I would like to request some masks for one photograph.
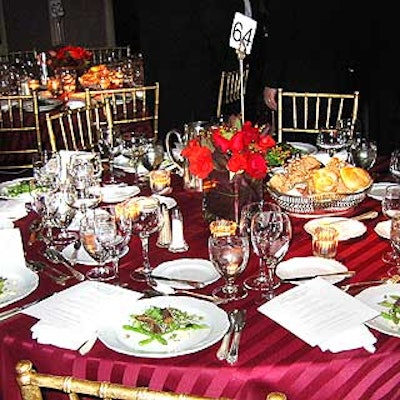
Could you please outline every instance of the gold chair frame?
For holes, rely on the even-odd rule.
[[[39,120],[39,114],[38,97],[35,90],[29,95],[4,95],[0,96],[0,103],[4,108],[0,113],[0,138],[2,133],[15,134],[33,133],[34,137],[34,142],[30,139],[25,141],[22,136],[18,138],[19,148],[15,149],[5,150],[1,145],[0,155],[9,155],[34,154],[42,151],[42,141]],[[32,168],[32,162],[28,163],[18,163],[11,165],[0,165],[0,170],[8,170]],[[32,124],[26,124],[26,118],[28,112],[33,114]],[[25,109],[29,103],[29,112]]]
[[[92,151],[97,142],[98,138],[96,132],[101,126],[106,124],[112,128],[113,125],[110,106],[108,101],[105,102],[70,110],[70,109],[54,114],[46,113],[46,120],[50,144],[52,151],[58,151],[61,147],[66,150],[85,150]],[[61,134],[62,146],[58,145],[57,137],[59,132]],[[60,130],[55,130],[57,126]]]
[[[153,135],[156,140],[158,136],[159,102],[159,91],[160,89],[158,81],[153,85],[128,88],[98,90],[86,89],[85,92],[86,105],[89,106],[96,102],[102,103],[109,101],[111,109],[113,123],[115,127],[139,122],[152,121]],[[119,109],[119,102],[123,103]],[[151,102],[149,101],[150,96]]]
[[[222,71],[220,81],[219,91],[218,96],[217,111],[216,115],[218,119],[221,117],[224,106],[230,105],[236,102],[240,101],[241,95],[241,91],[240,70],[235,70],[233,71]],[[244,96],[246,89],[249,73],[249,65],[245,65],[243,69],[243,80]]]
[[[1,54],[0,57],[0,62],[9,62],[14,63],[18,59],[24,61],[36,61],[37,59],[38,52],[35,50],[30,50],[28,51],[17,51],[9,52],[5,54]]]
[[[353,125],[357,118],[359,103],[359,92],[356,91],[350,94],[326,93],[298,92],[286,91],[279,87],[277,98],[278,107],[277,118],[277,126],[278,142],[283,142],[283,133],[310,133],[317,134],[321,128],[328,128],[335,125],[340,119],[347,118],[351,118]],[[287,125],[284,124],[286,113],[289,107],[285,108],[284,100],[287,98],[291,104],[291,118],[286,119]],[[299,122],[299,100],[303,110],[302,123]]]
[[[158,391],[151,390],[147,388],[140,388],[130,387],[125,385],[106,382],[99,382],[75,378],[71,376],[59,376],[39,373],[34,370],[32,362],[28,360],[20,360],[16,366],[17,382],[21,391],[22,400],[43,400],[41,388],[51,389],[68,394],[69,400],[80,400],[79,395],[83,395],[94,396],[99,399],[116,400],[204,400],[212,398],[192,395]],[[220,397],[215,400],[228,400],[230,399]]]
[[[92,56],[91,61],[92,65],[107,63],[111,60],[107,59],[110,55],[114,54],[113,61],[121,60],[130,56],[131,54],[131,50],[129,45],[125,46],[107,47],[99,47],[87,48],[87,50],[91,52]]]

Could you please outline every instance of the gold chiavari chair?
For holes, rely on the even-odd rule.
[[[277,119],[277,126],[278,142],[283,142],[283,133],[306,133],[317,134],[321,128],[335,127],[339,120],[347,118],[351,119],[353,125],[356,120],[358,115],[359,95],[358,91],[349,94],[327,93],[296,92],[286,91],[279,87],[277,100],[278,104]]]
[[[39,123],[39,110],[37,93],[34,91],[28,95],[0,95],[0,140],[1,144],[0,151],[0,170],[14,170],[32,168],[32,156],[42,150],[42,141]]]
[[[130,56],[131,54],[130,45],[126,46],[104,47],[87,48],[92,54],[91,65],[93,65],[106,63],[110,63],[120,61]]]
[[[235,104],[240,104],[241,92],[240,70],[235,70],[233,71],[222,71],[221,76],[218,96],[217,111],[217,118],[221,118],[221,117],[227,109],[227,107],[231,106]],[[245,65],[243,69],[243,81],[244,95],[246,87],[249,73],[249,65]]]
[[[26,61],[36,62],[38,53],[36,50],[30,50],[28,51],[16,51],[3,54],[0,55],[0,62],[16,63],[17,61],[20,62],[28,62]]]
[[[157,82],[153,85],[128,88],[114,89],[96,90],[86,89],[86,102],[87,106],[96,102],[103,103],[108,100],[110,103],[113,123],[115,127],[123,128],[124,127],[128,128],[137,126],[137,123],[151,122],[151,133],[148,135],[157,139],[158,133],[159,97],[159,83]]]
[[[145,388],[135,388],[124,385],[105,382],[99,382],[75,378],[71,376],[59,376],[39,373],[34,370],[32,362],[28,360],[20,360],[16,366],[17,382],[21,391],[22,400],[43,400],[42,389],[50,389],[67,394],[69,400],[79,400],[81,395],[94,396],[90,398],[95,398],[111,400],[211,400],[211,398],[192,395],[161,391],[156,391]],[[275,392],[266,396],[266,400],[285,400],[286,396],[283,393]],[[213,400],[229,400],[231,399],[220,397]]]
[[[108,101],[102,103],[98,103],[74,109],[65,110],[55,114],[46,113],[46,120],[51,148],[54,152],[61,149],[78,151],[81,150],[92,151],[98,140],[97,132],[101,126],[106,124],[112,128],[113,125],[110,106]]]

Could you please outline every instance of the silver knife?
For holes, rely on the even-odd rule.
[[[150,274],[150,278],[157,280],[162,280],[166,281],[179,283],[186,284],[193,287],[194,288],[202,288],[204,287],[204,283],[199,281],[183,279],[170,277],[154,274]]]
[[[281,282],[287,283],[312,279],[318,277],[326,277],[341,276],[350,277],[354,276],[356,272],[354,271],[345,271],[341,272],[323,274],[317,274],[292,278],[282,279]]]
[[[239,346],[241,334],[245,325],[246,314],[246,310],[240,310],[238,314],[237,313],[235,329],[233,340],[226,359],[229,364],[231,365],[237,362],[239,354]]]
[[[21,306],[12,308],[6,311],[0,312],[0,321],[6,320],[7,319],[17,314],[18,314],[27,308],[34,305],[47,298],[51,296],[52,296],[52,294],[44,297],[25,304]]]
[[[237,315],[239,312],[239,310],[235,309],[228,313],[230,324],[228,331],[226,333],[223,338],[220,346],[216,354],[217,359],[221,360],[225,360],[227,358],[228,354],[230,340],[235,328]]]

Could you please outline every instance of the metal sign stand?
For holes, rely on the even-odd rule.
[[[246,48],[243,42],[243,40],[241,40],[238,48],[236,51],[239,63],[240,85],[240,93],[241,93],[240,97],[241,107],[241,121],[243,127],[245,119],[244,108],[244,69],[243,65],[244,65],[243,61],[246,55]]]

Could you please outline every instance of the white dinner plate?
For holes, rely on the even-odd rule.
[[[390,239],[391,220],[387,220],[377,223],[374,229],[377,234],[381,237],[385,239]]]
[[[290,145],[296,149],[300,150],[303,154],[313,154],[317,153],[318,150],[317,147],[309,143],[301,142],[288,142],[289,146]]]
[[[21,200],[26,202],[30,202],[31,200],[31,196],[29,190],[18,195],[14,196],[9,194],[9,189],[14,186],[21,184],[21,182],[27,182],[32,179],[32,177],[28,177],[26,178],[18,178],[13,180],[0,183],[0,197],[4,199],[10,199]]]
[[[27,212],[25,202],[20,200],[15,200],[11,199],[13,200],[0,201],[0,219],[6,219],[10,221],[14,221],[18,220],[27,216]]]
[[[364,290],[357,295],[355,297],[372,308],[380,312],[388,309],[378,304],[382,301],[388,296],[392,295],[396,295],[400,296],[400,284],[388,284],[390,283],[381,285],[368,288]],[[379,315],[378,317],[366,322],[366,325],[378,331],[386,334],[391,336],[400,337],[400,325],[396,326],[395,324]],[[389,299],[392,303],[394,301]]]
[[[134,167],[130,165],[130,160],[129,158],[124,156],[125,155],[118,155],[114,160],[114,167],[123,171],[127,173],[134,173],[136,172]],[[138,174],[144,174],[142,175],[148,174],[149,171],[144,167],[141,161],[139,161],[137,170]]]
[[[87,252],[84,248],[85,247],[81,246],[78,251],[77,254],[76,262],[77,264],[81,264],[85,266],[97,266],[98,262],[93,259]],[[74,247],[72,242],[62,250],[62,253],[69,262],[74,251]],[[120,253],[120,258],[124,257],[128,252],[130,247],[126,246],[123,249],[121,255]],[[107,260],[108,263],[112,260]]]
[[[39,281],[38,275],[29,269],[27,268],[22,268],[17,271],[6,271],[2,272],[0,267],[0,277],[6,279],[4,286],[3,291],[0,295],[0,308],[1,308],[20,300],[26,297],[31,293],[38,287]]]
[[[126,304],[115,312],[111,319],[108,319],[103,327],[98,330],[98,337],[105,346],[119,353],[140,357],[151,358],[166,358],[195,353],[211,346],[220,340],[229,328],[229,320],[226,312],[212,303],[207,301],[184,296],[159,296],[151,298],[141,299],[134,303]],[[142,313],[151,306],[163,308],[171,307],[202,317],[202,324],[208,326],[203,329],[176,331],[176,339],[168,339],[166,346],[155,341],[145,345],[140,345],[139,341],[145,339],[145,335],[124,329],[122,326],[130,323],[130,315]]]
[[[102,198],[103,203],[116,203],[124,201],[140,193],[140,188],[137,186],[123,186],[116,184],[118,185],[106,185],[101,188]]]
[[[373,184],[367,193],[368,196],[376,200],[381,201],[382,201],[383,198],[387,187],[395,184],[392,182],[379,182]]]
[[[350,218],[338,217],[327,217],[325,218],[319,218],[308,221],[304,226],[305,231],[312,235],[315,229],[319,226],[329,225],[336,229],[339,233],[338,241],[343,241],[358,237],[364,234],[367,229],[364,223]]]
[[[160,202],[162,204],[166,204],[167,208],[170,209],[176,206],[177,204],[176,200],[174,198],[160,195],[153,195],[153,197],[157,198]]]
[[[333,259],[328,259],[310,256],[311,257],[295,257],[277,264],[276,274],[280,279],[289,280],[292,278],[299,278],[303,276],[311,276],[321,274],[320,275],[348,271],[347,267],[341,263]],[[331,276],[329,277],[322,278],[333,284],[342,281],[346,276]],[[306,279],[301,281],[293,281],[293,284],[300,284],[306,282]]]
[[[158,265],[153,271],[154,274],[171,278],[191,280],[197,281],[203,283],[204,285],[208,285],[214,282],[220,278],[220,276],[213,265],[209,260],[197,258],[183,258],[180,259],[164,262]],[[178,289],[193,289],[192,286],[183,284],[178,282],[168,282],[164,280],[156,280],[156,281],[162,284],[167,284],[171,287]]]

